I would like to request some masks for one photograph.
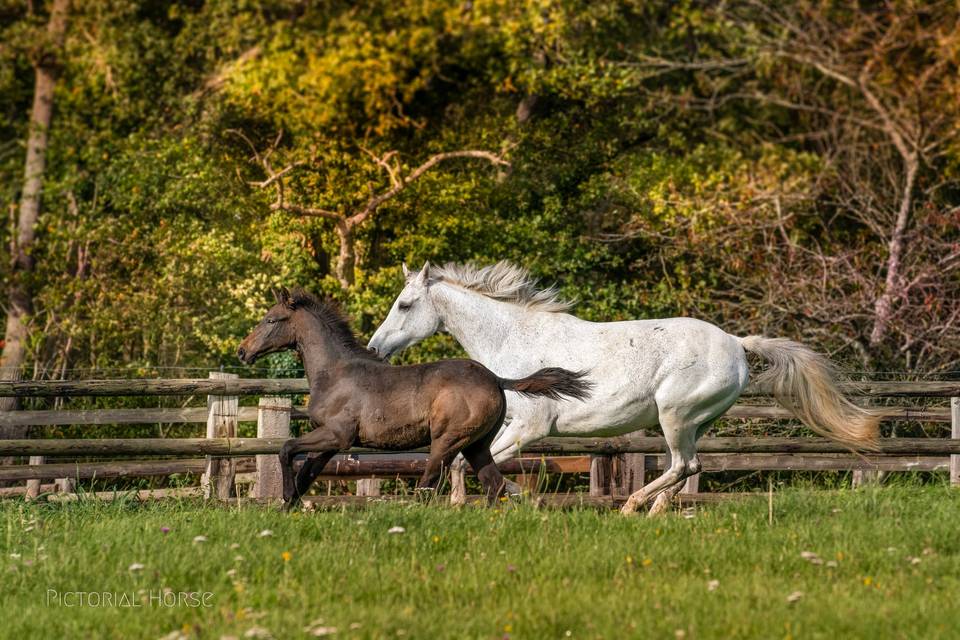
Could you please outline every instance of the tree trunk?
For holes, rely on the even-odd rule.
[[[335,227],[339,238],[339,252],[335,270],[335,274],[341,285],[344,289],[348,289],[352,287],[355,281],[355,265],[356,261],[355,244],[355,240],[353,229],[348,222],[344,221],[338,220]]]
[[[27,335],[27,322],[33,310],[32,298],[27,281],[34,267],[33,248],[35,237],[35,229],[39,215],[50,124],[52,119],[55,86],[59,72],[59,56],[65,37],[69,0],[54,0],[47,28],[46,41],[35,63],[35,89],[28,135],[24,180],[15,235],[11,240],[11,274],[8,295],[8,310],[2,356],[0,356],[0,379],[17,379],[24,361]],[[0,410],[16,409],[16,398],[2,398],[0,402]],[[22,433],[13,428],[6,428],[0,437],[22,437]]]
[[[886,336],[888,325],[894,310],[894,302],[901,294],[901,275],[900,270],[904,248],[906,231],[912,206],[912,195],[918,170],[918,159],[914,153],[904,158],[906,173],[901,200],[896,220],[888,244],[887,270],[884,289],[875,304],[874,325],[871,332],[870,343],[872,347],[878,347]]]

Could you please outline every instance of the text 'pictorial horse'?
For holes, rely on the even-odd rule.
[[[449,264],[437,269],[426,264],[418,274],[404,270],[406,284],[368,345],[384,359],[438,331],[447,330],[471,356],[499,374],[509,376],[535,367],[556,366],[588,371],[595,386],[586,402],[563,404],[550,399],[507,394],[507,422],[490,447],[497,463],[512,457],[530,443],[547,436],[614,436],[660,425],[668,448],[668,468],[661,476],[631,495],[621,511],[629,514],[656,497],[651,513],[664,511],[687,477],[700,471],[695,445],[714,420],[732,406],[748,382],[747,352],[757,354],[770,364],[757,381],[769,386],[775,398],[815,432],[858,450],[876,447],[879,416],[852,403],[839,392],[830,361],[791,339],[731,335],[712,324],[689,317],[600,323],[585,321],[567,313],[571,305],[560,299],[555,289],[538,290],[526,270],[506,262],[480,268],[467,264]]]
[[[542,368],[532,375],[519,379],[500,379],[480,363],[470,360],[450,360],[419,365],[393,366],[384,362],[358,343],[347,324],[333,307],[299,289],[277,292],[277,302],[238,348],[238,357],[248,365],[267,353],[293,349],[300,354],[310,386],[308,411],[313,431],[285,443],[280,454],[286,508],[294,506],[333,456],[354,445],[392,450],[405,450],[430,445],[426,468],[417,488],[435,489],[443,467],[448,467],[460,451],[477,474],[489,500],[495,499],[503,490],[503,479],[491,456],[490,445],[504,419],[506,404],[504,390],[512,390],[526,397],[545,397],[558,402],[564,397],[586,399],[591,384],[581,378],[585,375],[558,368]],[[296,454],[310,452],[294,480],[292,463]]]

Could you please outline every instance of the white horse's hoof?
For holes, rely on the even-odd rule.
[[[663,495],[657,497],[647,514],[648,517],[654,517],[662,515],[666,513],[670,510],[670,499]]]

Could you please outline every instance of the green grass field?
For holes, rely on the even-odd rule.
[[[960,632],[960,492],[943,486],[901,486],[855,491],[788,490],[775,494],[772,526],[765,497],[699,507],[691,517],[678,513],[654,520],[591,510],[538,511],[526,505],[460,510],[425,504],[379,504],[369,508],[286,515],[261,506],[209,507],[195,501],[34,504],[2,502],[0,635],[12,638],[217,638],[226,637],[441,638],[952,638]]]

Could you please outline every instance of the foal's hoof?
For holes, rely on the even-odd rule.
[[[505,493],[511,496],[522,496],[525,490],[518,484],[510,480],[504,479],[504,489]]]
[[[280,508],[281,511],[287,513],[292,511],[299,505],[300,501],[298,500],[288,500],[283,503]]]

